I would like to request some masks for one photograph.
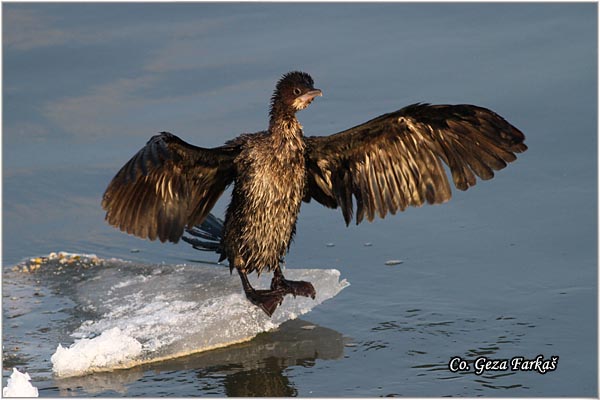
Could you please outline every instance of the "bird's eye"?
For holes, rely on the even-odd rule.
[[[301,94],[301,90],[298,88],[294,88],[293,92],[296,96]]]

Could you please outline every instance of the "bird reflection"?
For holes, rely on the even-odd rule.
[[[195,382],[191,385],[174,385],[171,395],[180,396],[211,394],[221,394],[238,397],[274,397],[297,396],[298,392],[286,371],[291,366],[313,367],[320,360],[340,359],[344,354],[344,337],[339,332],[301,320],[293,320],[283,324],[275,331],[260,334],[251,341],[223,348],[153,364],[143,365],[132,369],[58,380],[57,385],[63,394],[74,389],[79,393],[79,389],[91,394],[109,391],[125,394],[127,385],[143,378],[146,371],[153,371],[155,375],[168,374],[172,377],[172,371],[194,371]],[[196,392],[186,392],[193,387]],[[183,376],[177,378],[180,383]],[[112,381],[116,386],[111,386]]]
[[[314,325],[301,319],[285,322],[278,331],[260,334],[253,341],[222,349],[193,356],[189,366],[197,369],[198,378],[203,380],[220,373],[224,391],[227,396],[244,397],[272,397],[297,396],[297,390],[285,372],[288,367],[295,366],[313,367],[317,360],[336,359],[343,357],[344,339],[340,333],[330,329]]]
[[[289,379],[283,372],[288,366],[276,357],[270,357],[265,359],[260,368],[240,371],[226,376],[223,380],[225,392],[227,396],[236,397],[253,397],[257,396],[264,397],[281,397],[298,396],[297,390]]]

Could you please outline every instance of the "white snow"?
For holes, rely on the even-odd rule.
[[[57,350],[51,358],[53,365],[53,371],[59,376],[67,376],[76,375],[82,371],[91,371],[108,367],[115,367],[141,354],[142,350],[142,345],[135,339],[122,332],[119,328],[116,327],[105,331],[100,336],[90,339],[81,339],[77,341],[68,348],[64,348],[59,344]]]
[[[38,397],[38,389],[29,382],[31,378],[28,373],[23,373],[19,372],[16,368],[13,368],[13,372],[9,378],[7,382],[7,386],[3,388],[2,395],[5,397]]]
[[[60,345],[51,359],[54,373],[60,377],[83,375],[96,371],[125,368],[144,363],[172,358],[250,340],[259,333],[274,329],[284,322],[306,313],[319,304],[336,295],[350,283],[340,279],[340,272],[336,270],[303,269],[289,269],[285,271],[287,279],[310,281],[318,292],[316,299],[287,296],[271,318],[245,298],[238,277],[230,274],[228,269],[194,265],[136,265],[104,260],[103,266],[95,271],[96,276],[77,284],[77,303],[84,306],[93,306],[98,316],[84,322],[71,336],[76,340],[68,349]],[[271,276],[263,274],[260,279],[252,276],[251,281],[256,288],[268,288]]]

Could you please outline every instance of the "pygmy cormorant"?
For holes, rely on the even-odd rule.
[[[372,222],[376,214],[382,218],[410,206],[442,203],[451,198],[451,190],[442,162],[449,166],[455,186],[463,191],[476,184],[476,175],[483,180],[491,179],[495,172],[516,159],[515,153],[526,151],[523,133],[492,111],[478,106],[414,104],[330,136],[306,137],[295,115],[323,93],[313,87],[313,79],[304,72],[290,72],[280,79],[271,98],[269,127],[266,131],[242,135],[216,148],[195,147],[167,131],[152,137],[143,148],[126,163],[111,181],[103,197],[102,205],[109,223],[128,233],[152,240],[178,242],[185,230],[203,239],[184,238],[198,248],[216,251],[239,273],[246,297],[271,316],[286,294],[315,297],[315,290],[309,282],[285,280],[280,266],[294,235],[301,202],[314,200],[330,208],[340,207],[347,226],[355,213],[357,225],[365,218]],[[231,182],[234,186],[224,223],[208,213]],[[247,273],[265,271],[274,273],[270,290],[256,290],[248,282]]]

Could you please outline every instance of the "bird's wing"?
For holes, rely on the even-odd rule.
[[[225,189],[233,181],[235,172],[233,160],[240,150],[234,143],[211,149],[200,148],[189,144],[169,133],[164,132],[151,138],[144,147],[123,166],[110,183],[103,196],[102,206],[106,211],[106,220],[112,225],[128,233],[152,240],[159,238],[161,242],[169,241],[177,243],[182,235],[185,226],[193,226],[202,222]]]
[[[330,136],[322,137],[307,137],[307,172],[304,202],[313,199],[330,208],[341,208],[347,225],[351,221],[353,213],[353,195],[356,201],[356,224],[360,223],[365,216],[371,222],[377,212],[382,219],[389,210],[392,214],[409,206],[420,206],[425,202],[432,204],[446,202],[451,196],[451,190],[442,161],[449,167],[454,183],[458,189],[465,190],[476,183],[475,174],[484,180],[491,179],[494,175],[493,171],[501,169],[516,159],[515,153],[525,152],[524,134],[493,111],[472,105],[441,105],[415,104],[392,113],[383,115],[363,124]]]

